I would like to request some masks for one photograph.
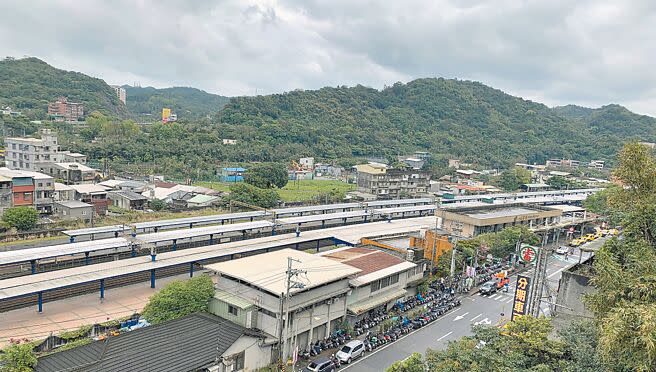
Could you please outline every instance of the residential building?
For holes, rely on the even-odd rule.
[[[5,156],[5,165],[10,169],[34,171],[38,171],[36,163],[42,162],[55,161],[59,148],[56,135],[53,134],[50,129],[42,129],[40,132],[40,138],[31,138],[9,137],[4,139],[6,153]]]
[[[299,164],[302,168],[312,170],[314,169],[315,159],[312,157],[305,157],[299,159]]]
[[[437,265],[440,256],[445,252],[450,251],[453,247],[449,239],[448,234],[445,230],[438,229],[424,230],[420,236],[410,236],[409,247],[423,251],[423,258],[430,261],[434,261],[435,265]],[[435,254],[434,259],[433,254]]]
[[[109,191],[106,196],[111,200],[112,204],[116,207],[128,210],[144,210],[144,208],[147,203],[147,198],[140,194],[132,191],[126,190],[125,191],[121,190],[122,191]]]
[[[301,349],[307,349],[311,342],[328,336],[345,319],[347,312],[347,294],[350,290],[349,280],[351,276],[361,272],[360,269],[323,257],[292,249],[283,249],[276,251],[213,264],[205,265],[206,269],[219,275],[216,287],[222,294],[211,301],[210,308],[217,310],[215,314],[236,323],[249,325],[279,340],[283,339],[287,340],[284,355],[290,355],[296,344]],[[290,299],[284,301],[288,319],[280,311],[287,285],[286,274],[291,258],[292,269],[304,270],[304,274],[292,278],[294,284],[290,290]],[[278,333],[284,329],[282,339]],[[226,297],[225,292],[232,295]],[[282,318],[282,328],[279,327]]]
[[[544,191],[550,189],[551,187],[550,185],[542,183],[528,183],[527,184],[523,184],[519,187],[523,191],[529,192],[540,191]]]
[[[454,168],[459,169],[461,164],[461,161],[458,159],[448,159],[448,167],[450,168]]]
[[[83,154],[66,151],[60,151],[57,153],[56,160],[57,162],[66,163],[70,163],[87,164],[87,156]]]
[[[351,290],[347,298],[347,317],[350,322],[354,322],[377,310],[387,310],[398,301],[402,301],[415,295],[417,282],[423,278],[424,264],[419,265],[383,251],[375,249],[360,247],[348,247],[331,250],[318,255],[362,270],[349,280]]]
[[[271,347],[266,341],[266,336],[211,314],[205,313],[195,313],[180,318],[135,330],[68,350],[50,354],[39,358],[35,372],[65,371],[110,372],[138,371],[176,372],[185,371],[209,371],[213,372],[244,371],[256,371],[271,364]]]
[[[90,222],[93,216],[93,205],[82,202],[80,201],[72,200],[70,201],[60,201],[54,202],[53,213],[57,218],[68,220],[79,220],[85,222]]]
[[[84,116],[84,105],[80,103],[69,102],[66,97],[61,97],[56,101],[48,104],[48,116],[56,121],[62,121],[71,122],[76,121]]]
[[[75,200],[75,189],[67,185],[61,183],[55,182],[54,187],[53,198],[55,202],[60,201],[70,201]]]
[[[193,209],[210,207],[216,205],[221,199],[220,197],[211,195],[204,195],[200,194],[196,195],[187,201],[187,207]]]
[[[601,169],[599,170],[604,169],[605,163],[605,161],[601,160],[593,160],[589,162],[588,167],[588,168]]]
[[[12,179],[13,206],[33,206],[41,213],[48,214],[52,212],[54,187],[54,179],[47,175],[37,172],[13,170],[2,166],[0,169],[0,175]]]
[[[21,116],[22,114],[22,112],[13,110],[10,106],[6,106],[5,108],[1,109],[2,115],[11,116]]]
[[[80,184],[78,185],[71,185],[69,186],[75,190],[75,199],[89,204],[93,205],[95,213],[99,215],[105,215],[107,211],[107,207],[112,204],[112,202],[107,195],[109,188],[95,184]]]
[[[317,163],[314,169],[314,173],[316,177],[326,177],[337,178],[341,177],[344,171],[343,167],[322,163]]]
[[[143,193],[147,188],[148,184],[145,182],[131,180],[111,179],[113,180],[108,180],[100,182],[97,184],[107,187],[111,189],[116,190],[130,191],[138,193]]]
[[[126,90],[122,87],[118,85],[112,85],[110,86],[114,89],[115,93],[119,99],[120,103],[121,101],[125,106],[126,102]]]
[[[5,209],[12,207],[12,180],[10,177],[0,176],[0,215],[2,215]]]
[[[578,168],[580,165],[580,161],[576,160],[568,159],[549,159],[546,163],[547,168],[548,167],[561,167]]]
[[[426,161],[419,158],[413,157],[407,157],[402,160],[402,162],[413,169],[422,169]]]
[[[222,139],[222,143],[225,145],[235,145],[237,144],[237,140],[235,139]]]
[[[427,172],[411,169],[400,169],[388,168],[386,165],[378,163],[369,163],[355,166],[357,173],[357,183],[359,191],[376,195],[380,199],[397,199],[414,196],[426,195],[428,191],[430,176]]]
[[[220,178],[221,182],[244,182],[244,174],[246,171],[246,169],[241,167],[227,167],[221,169]]]
[[[426,162],[430,160],[431,159],[431,155],[429,152],[421,151],[415,151],[414,153],[414,157],[424,161]]]
[[[34,203],[36,210],[43,214],[48,214],[52,213],[54,200],[53,196],[55,189],[54,182],[54,178],[48,175],[38,172],[22,171],[20,172],[32,177],[34,181]]]
[[[73,162],[67,163],[45,162],[36,163],[39,171],[47,174],[68,185],[75,184],[93,183],[96,179],[96,170],[83,164]]]
[[[456,210],[442,209],[437,212],[442,219],[442,228],[450,234],[461,237],[470,238],[483,233],[493,232],[497,232],[507,227],[518,225],[528,225],[532,227],[544,226],[557,223],[562,215],[562,210],[553,208],[516,203],[510,204],[491,206],[481,206],[465,208],[460,208]]]

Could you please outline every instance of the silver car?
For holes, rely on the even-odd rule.
[[[362,341],[358,340],[353,340],[345,345],[337,352],[335,356],[343,363],[349,364],[353,360],[363,355],[364,351],[364,345]]]

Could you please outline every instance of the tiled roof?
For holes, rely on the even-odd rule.
[[[387,253],[374,249],[355,247],[324,254],[324,257],[330,258],[339,261],[344,264],[352,266],[362,270],[357,276],[362,276],[405,262],[403,259]]]
[[[48,355],[39,359],[35,372],[56,372],[61,371],[92,372],[118,372],[129,371],[152,372],[175,372],[199,370],[214,362],[216,357],[224,353],[246,330],[231,322],[208,313],[195,313],[172,321],[136,330],[114,337],[69,350]]]

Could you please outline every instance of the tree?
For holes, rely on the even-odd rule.
[[[604,196],[605,200],[592,200],[618,218],[623,229],[622,239],[614,238],[604,244],[595,256],[592,282],[598,291],[585,298],[586,305],[594,314],[599,333],[598,348],[602,361],[611,371],[651,371],[656,370],[656,236],[656,159],[650,149],[637,143],[630,143],[625,146],[619,155],[619,166],[613,171],[614,175],[625,187],[615,189]]]
[[[163,200],[159,199],[154,199],[149,201],[149,205],[152,210],[156,211],[160,211],[166,208],[166,204]]]
[[[268,189],[274,187],[282,188],[288,183],[288,174],[287,169],[284,164],[278,163],[263,163],[254,165],[245,172],[244,181],[256,187]]]
[[[425,367],[422,355],[418,352],[414,352],[410,357],[401,361],[396,362],[387,368],[386,372],[425,372]]]
[[[159,292],[152,296],[147,304],[144,308],[142,314],[150,323],[156,324],[161,322],[178,318],[195,312],[206,311],[210,300],[213,296],[215,291],[212,279],[206,275],[202,275],[183,281],[175,281],[170,283]]]
[[[280,198],[277,192],[271,189],[263,189],[244,183],[237,183],[230,186],[230,193],[226,200],[227,201],[233,200],[266,208],[271,208],[277,206]]]
[[[35,227],[38,220],[38,212],[34,208],[28,207],[22,206],[24,207],[14,207],[6,209],[2,217],[2,220],[5,225],[11,228],[15,228],[19,230],[27,230],[31,229]]]
[[[506,170],[502,172],[498,180],[498,184],[503,190],[508,191],[515,191],[520,188],[521,184],[529,183],[531,179],[530,171],[518,167],[514,167],[516,168]]]
[[[566,178],[562,176],[552,176],[547,180],[547,184],[552,187],[552,188],[561,190],[564,189],[571,187],[571,182]]]
[[[24,343],[12,342],[9,346],[5,347],[0,355],[0,360],[4,364],[0,367],[0,371],[5,372],[30,372],[37,364],[37,359],[34,352],[34,345],[31,343]]]

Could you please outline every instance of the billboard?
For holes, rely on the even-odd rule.
[[[527,311],[528,300],[528,296],[530,285],[531,278],[523,275],[519,275],[517,279],[512,311],[511,316],[511,321],[518,317],[526,315]]]
[[[162,111],[162,122],[164,123],[168,122],[171,115],[171,109],[167,108],[163,108]]]

